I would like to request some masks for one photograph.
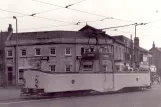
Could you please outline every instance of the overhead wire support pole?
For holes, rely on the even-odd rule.
[[[135,25],[135,38],[136,36],[136,30],[137,22]]]

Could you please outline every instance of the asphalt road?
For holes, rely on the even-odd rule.
[[[32,99],[20,99],[10,100],[0,101],[0,107],[161,107],[161,85],[159,86],[157,86],[153,87],[153,89],[146,91],[133,92],[123,93],[114,94],[102,95],[92,96],[78,97],[64,98],[60,98],[42,99],[38,100]]]

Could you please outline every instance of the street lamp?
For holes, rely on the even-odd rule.
[[[16,20],[16,43],[15,56],[15,64],[16,62],[15,71],[15,75],[16,85],[18,85],[18,38],[17,34],[18,32],[17,21],[17,17],[16,16],[12,16],[14,17],[12,18]]]

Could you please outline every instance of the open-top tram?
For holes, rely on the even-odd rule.
[[[151,85],[150,74],[150,70],[148,66],[147,67],[141,66],[138,68],[127,67],[125,63],[121,61],[118,63],[115,62],[114,53],[118,53],[114,51],[114,45],[115,40],[111,37],[109,38],[112,38],[109,42],[105,40],[110,36],[105,35],[105,33],[101,31],[102,32],[99,31],[93,32],[92,34],[87,33],[86,38],[81,41],[86,41],[85,44],[78,44],[75,39],[75,41],[73,45],[73,56],[64,56],[67,54],[62,54],[57,57],[60,59],[55,59],[58,63],[56,64],[60,67],[54,71],[47,71],[40,69],[44,67],[43,63],[37,64],[41,66],[36,68],[39,68],[37,69],[32,69],[34,68],[24,70],[23,81],[22,94],[31,94],[29,95],[38,94],[58,93],[65,92],[84,92],[89,91],[100,92],[104,93],[105,92],[115,92],[127,87],[140,88],[149,88]],[[70,49],[69,48],[65,48],[67,52],[70,53]],[[89,40],[93,40],[93,42],[89,44]],[[99,44],[99,37],[101,42]],[[96,44],[92,43],[96,41]],[[76,56],[79,54],[81,56]],[[87,35],[89,36],[87,39]],[[70,68],[71,66],[72,70]]]
[[[87,66],[85,70],[81,69],[84,63],[83,62],[87,63],[89,62],[84,61],[83,57],[81,61],[80,62],[80,66],[78,67],[79,71],[67,72],[60,71],[58,72],[45,71],[36,69],[28,69],[24,70],[23,85],[22,89],[21,90],[22,94],[31,95],[45,94],[52,93],[82,91],[86,91],[107,92],[113,92],[121,90],[121,89],[130,87],[137,88],[150,88],[151,84],[150,77],[150,70],[148,69],[134,69],[136,70],[126,67],[127,66],[123,63],[114,63],[113,58],[111,53],[99,53],[99,57],[97,61],[98,61],[99,65],[95,65],[98,66],[98,70],[94,72],[94,70],[89,70]],[[96,54],[92,53],[88,53],[86,57],[89,56],[90,58],[94,56]],[[106,64],[108,66],[103,66]]]

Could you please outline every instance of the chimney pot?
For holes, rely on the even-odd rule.
[[[155,48],[155,43],[153,41],[153,48]]]

